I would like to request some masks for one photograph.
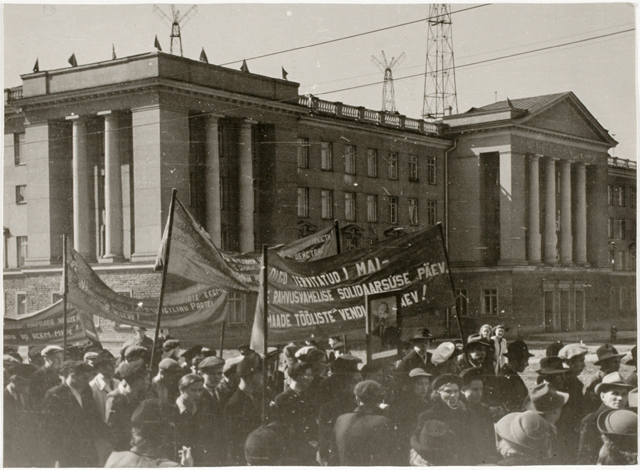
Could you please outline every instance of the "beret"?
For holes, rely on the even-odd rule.
[[[198,365],[198,369],[202,370],[203,369],[212,368],[222,366],[226,365],[225,364],[225,360],[216,356],[211,356],[204,358]]]

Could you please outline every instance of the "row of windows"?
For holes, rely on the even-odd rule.
[[[620,309],[633,308],[636,306],[636,289],[634,288],[618,287],[620,288],[611,287],[609,293],[609,304],[610,308],[616,308]]]
[[[333,150],[333,142],[320,142],[320,166],[323,171],[334,171]],[[310,168],[310,143],[308,138],[298,138],[297,157],[297,164],[298,168]],[[356,146],[350,145],[346,145],[344,149],[344,170],[346,174],[356,175],[357,170],[357,150]],[[367,149],[367,176],[374,178],[378,177],[378,149]],[[394,180],[398,180],[398,158],[399,154],[391,151],[386,159],[387,167],[387,178]],[[414,182],[419,181],[418,174],[418,157],[414,155],[409,155],[408,180]],[[427,157],[426,161],[427,169],[427,184],[436,184],[436,157]]]
[[[629,187],[614,185],[608,185],[608,205],[613,206],[625,207],[627,206],[632,208],[636,207],[636,191],[634,187]]]
[[[334,219],[334,191],[322,189],[321,192],[321,219]],[[350,222],[358,220],[356,203],[357,197],[357,193],[349,192],[344,193],[345,220]],[[298,187],[298,217],[303,218],[309,217],[310,197],[308,187]],[[378,222],[378,216],[379,208],[378,195],[366,195],[366,221],[373,223]],[[394,196],[388,196],[388,223],[394,224],[398,224],[399,202],[399,198]],[[410,225],[418,225],[419,222],[418,199],[412,198],[408,198],[408,213]],[[435,225],[437,221],[437,201],[433,200],[427,200],[427,225]]]
[[[499,311],[498,298],[498,289],[482,289],[480,303],[480,315],[497,316]],[[478,315],[478,312],[470,312],[469,307],[469,298],[467,289],[455,289],[456,311],[460,316]]]

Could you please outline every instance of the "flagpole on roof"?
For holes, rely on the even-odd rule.
[[[63,301],[63,360],[66,360],[67,348],[67,302],[68,280],[67,255],[67,234],[62,234],[63,242],[63,287],[62,295]]]
[[[155,352],[157,348],[161,321],[161,317],[167,272],[169,262],[172,230],[174,212],[177,190],[173,187],[169,211],[165,244],[164,257],[162,265],[162,272],[161,285],[159,299],[157,316],[150,362],[149,369],[152,370],[153,368]]]
[[[267,391],[268,371],[266,365],[266,361],[268,349],[268,264],[267,257],[268,249],[265,243],[262,250],[262,275],[261,279],[262,289],[261,288],[263,307],[263,353],[264,357],[262,370],[263,376],[262,405],[262,421],[266,423],[267,413]]]

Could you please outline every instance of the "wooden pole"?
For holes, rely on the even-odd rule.
[[[63,360],[66,360],[67,352],[67,293],[68,287],[67,254],[67,235],[63,233],[63,257],[63,290],[62,294],[63,300]]]
[[[162,270],[162,274],[160,294],[154,335],[153,346],[152,348],[149,369],[152,370],[153,368],[155,352],[157,348],[161,321],[161,317],[167,272],[169,262],[172,231],[175,201],[176,201],[177,189],[173,188],[172,193],[169,211],[168,222],[167,237]]]
[[[444,235],[442,223],[438,223],[437,225],[440,231],[441,236],[443,241],[443,248],[447,265],[451,287],[453,292],[455,293],[453,279],[451,271],[451,267],[448,254],[448,251],[444,245]],[[458,326],[461,340],[464,347],[466,344],[466,338],[464,334],[462,324],[459,315],[455,306],[451,308],[453,312],[457,321]]]
[[[224,342],[225,334],[226,320],[222,323],[220,340],[219,353],[219,357],[222,358],[223,356]]]
[[[336,234],[337,253],[340,254],[341,252],[340,234],[339,227],[339,222],[336,218],[336,220],[334,220],[334,226]]]
[[[267,391],[268,371],[266,365],[266,360],[268,349],[268,261],[267,257],[268,249],[266,243],[263,247],[262,279],[261,280],[262,286],[263,318],[263,353],[264,357],[263,366],[262,414],[262,421],[266,423],[267,415]]]

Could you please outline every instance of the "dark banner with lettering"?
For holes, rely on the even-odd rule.
[[[63,301],[62,300],[44,309],[20,318],[4,318],[4,327],[3,334],[4,344],[12,346],[31,345],[46,345],[51,344],[62,345],[64,334]],[[98,337],[91,316],[72,307],[68,307],[67,316],[67,343],[70,345],[74,343],[87,341],[98,342]]]
[[[360,329],[364,331],[366,314],[366,299],[367,295],[398,291],[403,317],[415,316],[436,309],[451,307],[455,304],[443,240],[440,228],[435,227],[420,232],[382,241],[372,246],[338,255],[330,258],[304,263],[284,259],[273,252],[268,254],[268,344],[276,344],[305,338],[312,333],[323,337]],[[252,348],[261,352],[263,346],[263,316],[262,295],[259,295],[252,335]]]

